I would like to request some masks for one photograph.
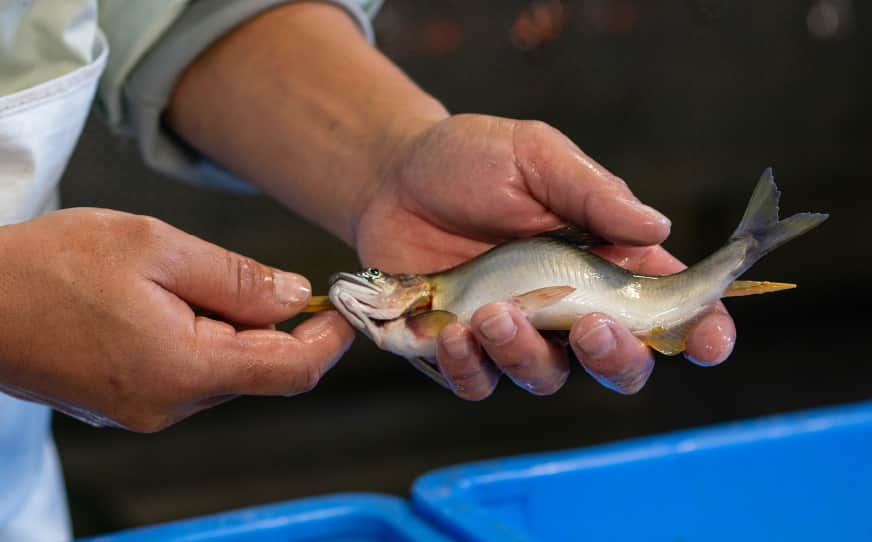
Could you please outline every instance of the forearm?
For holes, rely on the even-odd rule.
[[[243,176],[286,205],[349,243],[353,242],[355,218],[382,177],[396,150],[410,137],[448,115],[443,107],[404,75],[395,65],[367,43],[349,16],[340,9],[327,4],[303,2],[272,9],[228,34],[197,60],[180,79],[169,106],[168,122],[181,137],[217,162]]]

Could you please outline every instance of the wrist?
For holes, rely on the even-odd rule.
[[[184,140],[220,164],[247,179],[291,209],[350,244],[360,212],[378,191],[408,140],[448,114],[440,104],[421,89],[363,38],[348,13],[334,5],[303,2],[272,9],[233,30],[211,47],[188,68],[178,82],[168,112],[169,123]]]
[[[417,101],[415,107],[387,120],[385,126],[378,133],[376,151],[371,154],[374,158],[369,173],[361,178],[356,191],[349,205],[348,223],[342,228],[348,233],[342,237],[350,246],[356,246],[356,234],[361,218],[375,199],[391,194],[394,187],[399,183],[404,165],[422,140],[431,129],[449,117],[449,113],[438,101],[422,92],[423,96]]]

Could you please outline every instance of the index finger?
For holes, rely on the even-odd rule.
[[[318,314],[298,326],[290,333],[265,329],[237,331],[227,324],[199,317],[196,324],[198,361],[208,367],[209,389],[212,395],[293,395],[311,390],[349,347],[355,332],[338,312],[329,311]]]
[[[543,123],[535,122],[522,122],[517,125],[514,135],[514,150],[517,164],[524,177],[528,189],[535,199],[560,218],[616,244],[627,245],[655,245],[667,239],[672,224],[664,215],[639,201],[624,182],[588,156],[559,131]]]

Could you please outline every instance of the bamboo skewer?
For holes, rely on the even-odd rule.
[[[327,296],[315,296],[313,295],[305,308],[303,308],[301,312],[306,313],[315,313],[329,310],[334,307]]]
[[[767,281],[740,281],[734,282],[728,290],[724,293],[723,297],[732,297],[765,293],[795,288],[795,284],[771,282]],[[304,313],[317,313],[335,308],[330,301],[328,296],[321,296],[313,295],[310,299],[309,303],[300,311]]]

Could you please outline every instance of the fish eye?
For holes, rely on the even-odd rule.
[[[373,278],[377,278],[381,276],[381,271],[378,269],[373,267],[369,267],[371,268],[366,269],[366,274],[372,277]]]

